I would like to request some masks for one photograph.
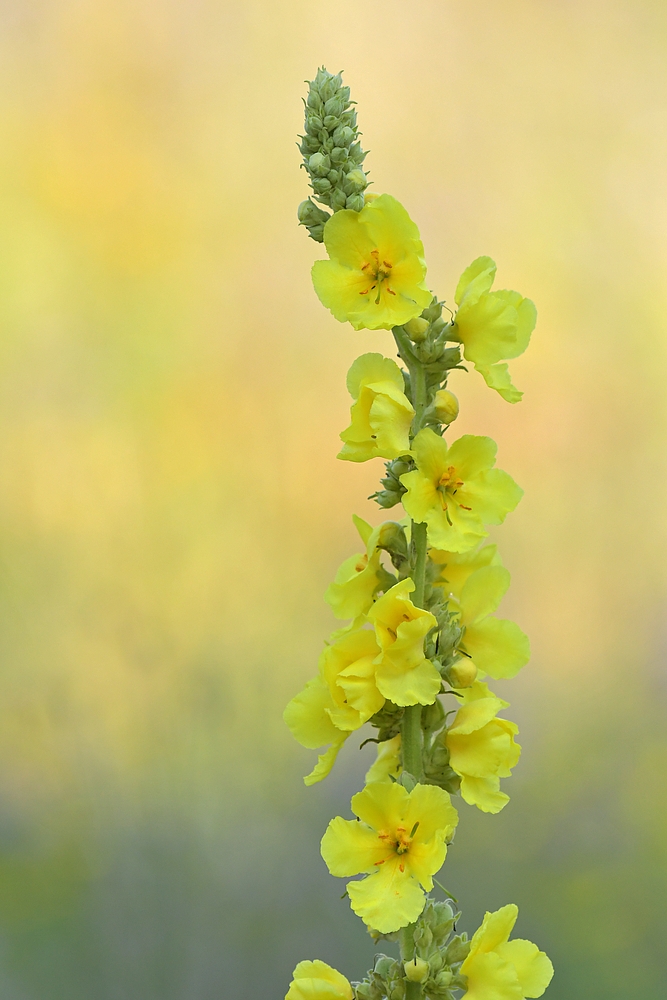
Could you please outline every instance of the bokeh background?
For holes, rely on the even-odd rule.
[[[499,261],[499,283],[536,299],[540,319],[530,351],[511,365],[525,401],[509,407],[472,373],[451,378],[463,406],[458,429],[496,437],[501,461],[527,491],[519,509],[496,534],[514,583],[502,610],[532,635],[534,661],[505,687],[525,750],[504,813],[492,818],[465,807],[444,880],[464,906],[463,927],[474,931],[485,908],[520,904],[519,933],[546,948],[557,968],[550,1000],[661,1000],[667,991],[666,923],[667,859],[666,495],[667,5],[656,0],[387,0],[382,4],[208,0],[3,0],[0,10],[0,317],[0,590],[0,993],[4,1000],[250,1000],[282,998],[296,961],[321,956],[355,979],[368,967],[373,947],[319,858],[318,842],[328,818],[345,810],[373,754],[349,744],[330,780],[310,790],[300,783],[314,756],[292,742],[281,720],[282,707],[310,675],[333,621],[321,595],[340,561],[357,549],[350,514],[380,519],[368,496],[383,466],[336,462],[337,436],[348,418],[344,373],[363,350],[392,351],[388,333],[351,332],[321,308],[310,286],[309,267],[322,250],[295,226],[295,211],[307,188],[295,146],[305,85],[320,63],[344,72],[356,98],[374,187],[398,196],[422,229],[433,289],[451,300],[458,275],[477,254]]]

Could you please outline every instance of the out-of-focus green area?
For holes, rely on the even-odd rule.
[[[322,310],[311,288],[308,268],[321,251],[294,222],[306,185],[293,139],[301,124],[301,97],[318,64],[343,69],[357,101],[374,188],[398,196],[422,228],[433,288],[451,300],[458,275],[477,254],[491,254],[499,263],[499,287],[516,288],[538,302],[540,321],[530,351],[511,366],[526,399],[514,408],[486,389],[478,375],[454,373],[451,386],[461,399],[460,428],[498,439],[500,463],[526,488],[525,500],[496,535],[514,580],[503,610],[532,636],[535,659],[517,680],[502,686],[525,747],[506,810],[495,818],[466,809],[442,879],[460,898],[470,932],[485,910],[516,901],[522,909],[517,933],[540,943],[557,965],[550,1000],[662,1000],[666,989],[667,794],[665,571],[667,232],[667,6],[647,0],[500,0],[479,6],[452,0],[381,4],[189,0],[8,0],[0,12],[0,289],[0,559],[0,992],[4,1000],[256,1000],[283,996],[295,962],[318,956],[361,978],[373,948],[319,857],[318,841],[330,816],[346,810],[373,753],[349,745],[330,780],[308,791],[300,782],[314,756],[293,744],[280,719],[284,704],[312,673],[332,620],[321,596],[336,567],[356,546],[350,514],[380,519],[368,496],[383,466],[336,462],[337,434],[348,418],[344,373],[363,350],[392,351],[388,333],[355,333]]]

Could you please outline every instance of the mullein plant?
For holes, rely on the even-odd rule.
[[[322,837],[321,854],[332,875],[348,880],[346,896],[374,939],[398,942],[400,958],[378,954],[366,979],[354,983],[319,959],[298,964],[285,1000],[455,1000],[519,1000],[541,997],[553,976],[551,960],[531,942],[510,937],[518,912],[513,903],[487,914],[471,940],[457,930],[456,900],[439,885],[445,900],[430,895],[458,825],[454,796],[487,813],[498,813],[509,801],[500,784],[520,758],[516,724],[498,716],[509,705],[490,690],[487,680],[513,677],[529,660],[529,640],[515,623],[493,616],[511,581],[495,544],[486,544],[487,526],[501,524],[523,495],[508,473],[496,467],[496,443],[488,436],[464,435],[450,443],[444,436],[458,416],[458,401],[446,385],[450,372],[472,364],[489,386],[512,404],[522,397],[510,379],[507,362],[525,351],[537,317],[533,303],[514,291],[492,290],[497,265],[481,256],[465,269],[456,288],[451,319],[427,286],[424,252],[417,226],[394,196],[369,192],[355,113],[342,78],[321,68],[309,86],[301,151],[313,194],[299,206],[298,218],[313,240],[323,243],[329,258],[316,261],[311,272],[316,294],[337,320],[362,329],[391,331],[399,363],[378,353],[365,353],[351,365],[346,382],[352,401],[349,426],[341,432],[341,461],[385,460],[385,473],[373,498],[385,511],[401,504],[406,515],[374,527],[355,515],[360,550],[344,561],[324,596],[341,625],[324,645],[317,674],[287,706],[284,719],[299,744],[321,752],[305,783],[310,785],[327,777],[345,740],[367,723],[375,730],[377,758],[366,775],[366,786],[351,798],[352,819],[335,816]]]

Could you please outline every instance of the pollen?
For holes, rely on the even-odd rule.
[[[364,274],[368,273],[374,280],[372,284],[359,292],[360,295],[364,296],[369,294],[369,292],[377,288],[377,295],[375,301],[376,305],[380,303],[381,295],[383,288],[391,295],[395,296],[396,292],[389,286],[388,282],[394,265],[389,261],[385,259],[380,260],[379,251],[375,249],[370,252],[371,261],[367,261],[361,266],[361,270]]]

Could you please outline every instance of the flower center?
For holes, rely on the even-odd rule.
[[[408,835],[406,827],[397,827],[394,835],[385,830],[378,831],[378,837],[388,849],[390,852],[387,858],[380,861],[376,862],[376,866],[382,865],[390,858],[392,853],[400,856],[408,853],[410,849],[413,839],[419,825],[419,821],[417,821]],[[405,867],[403,862],[399,865],[399,869],[402,873]]]
[[[465,510],[471,510],[471,508],[464,505],[454,499],[458,490],[465,484],[460,478],[454,466],[450,466],[440,477],[437,487],[442,508],[450,525],[452,524],[448,511],[448,505],[447,501],[450,500],[455,503],[461,508]]]
[[[362,265],[361,270],[371,281],[368,287],[361,291],[359,295],[366,295],[371,291],[377,289],[377,295],[375,300],[375,304],[379,304],[383,283],[387,292],[392,295],[397,294],[389,286],[387,282],[390,276],[393,267],[392,263],[385,260],[380,260],[379,250],[375,249],[370,254],[371,260]]]

